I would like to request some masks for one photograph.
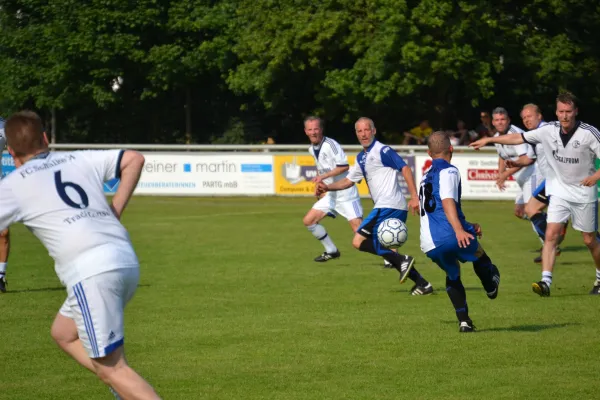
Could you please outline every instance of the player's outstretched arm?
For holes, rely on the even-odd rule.
[[[509,134],[495,137],[488,137],[480,139],[470,144],[469,146],[475,148],[473,149],[478,149],[488,144],[492,143],[497,144],[514,145],[523,144],[524,142],[522,135],[513,134],[507,135]]]
[[[452,198],[442,198],[442,204],[446,217],[448,221],[451,225],[455,233],[460,248],[466,248],[470,244],[470,240],[474,239],[473,235],[465,231],[459,219],[455,200]]]
[[[132,195],[138,183],[145,161],[144,156],[139,152],[131,150],[126,150],[123,154],[120,165],[120,181],[118,189],[113,197],[111,207],[119,220]]]

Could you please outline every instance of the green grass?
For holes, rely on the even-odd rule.
[[[410,240],[404,248],[416,257],[419,270],[437,288],[437,295],[416,298],[407,294],[412,282],[399,286],[397,272],[382,268],[382,259],[352,249],[350,226],[341,218],[323,222],[343,254],[341,259],[322,264],[311,261],[323,249],[300,223],[313,200],[293,198],[156,198],[134,198],[124,218],[141,261],[142,282],[126,313],[126,344],[129,363],[153,384],[164,399],[484,399],[596,398],[599,365],[598,298],[588,295],[595,275],[591,259],[578,234],[570,230],[557,264],[551,298],[541,298],[531,292],[531,283],[540,278],[540,268],[531,262],[539,243],[528,223],[514,219],[510,202],[465,202],[464,209],[469,220],[483,224],[483,246],[502,272],[502,283],[498,300],[488,301],[470,265],[465,265],[463,275],[472,317],[480,332],[468,335],[459,335],[453,310],[444,290],[445,275],[419,251],[417,217],[409,217]],[[12,232],[13,245],[9,269],[10,293],[0,296],[0,399],[111,399],[109,392],[98,380],[57,349],[49,335],[50,326],[65,297],[46,251],[25,228],[16,225]],[[365,201],[366,212],[372,205]]]

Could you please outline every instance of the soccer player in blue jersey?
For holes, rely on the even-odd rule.
[[[459,262],[473,262],[474,269],[490,299],[497,297],[500,280],[500,274],[477,240],[476,236],[481,236],[481,227],[477,224],[467,222],[461,208],[461,180],[459,170],[450,163],[453,149],[446,134],[438,131],[433,133],[428,139],[428,153],[433,160],[432,165],[422,178],[419,194],[421,223],[421,250],[435,263],[446,272],[446,290],[455,309],[459,324],[459,332],[474,332],[473,320],[469,317],[465,290],[461,278]]]
[[[346,177],[328,185],[323,182],[318,183],[316,190],[317,194],[333,191],[338,191],[346,189],[365,179],[375,206],[370,214],[365,218],[355,234],[352,244],[358,250],[381,256],[393,265],[400,273],[400,283],[404,283],[408,277],[415,283],[410,292],[413,295],[427,295],[433,293],[433,289],[430,283],[421,276],[414,267],[415,260],[412,256],[399,254],[382,246],[377,237],[377,231],[379,224],[389,218],[396,218],[406,222],[409,208],[416,214],[419,208],[418,197],[411,169],[393,149],[379,142],[375,138],[376,130],[372,119],[362,117],[355,124],[356,135],[363,149],[358,155],[354,164]],[[404,178],[411,194],[411,199],[407,202],[398,183],[398,176],[400,172]]]

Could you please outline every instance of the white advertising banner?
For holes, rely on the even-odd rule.
[[[480,153],[455,154],[452,159],[451,163],[459,169],[461,175],[462,189],[462,199],[499,199],[514,200],[519,192],[520,188],[516,182],[512,177],[506,181],[506,190],[500,191],[495,184],[498,174],[498,156],[493,154]],[[431,166],[431,158],[427,155],[417,154],[415,158],[415,174],[417,186],[418,186],[424,173]]]
[[[215,154],[183,153],[149,153],[144,153],[146,161],[135,194],[171,195],[274,195],[273,157],[269,155],[224,153]],[[105,192],[114,193],[118,187],[118,181],[105,183]]]

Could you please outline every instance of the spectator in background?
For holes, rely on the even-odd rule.
[[[431,128],[427,119],[423,119],[419,125],[413,128],[409,132],[404,132],[404,136],[403,145],[422,145],[426,144],[427,139],[429,135],[433,132],[433,129]]]
[[[464,146],[468,146],[472,141],[477,140],[479,136],[476,131],[467,129],[466,123],[462,120],[458,119],[457,122],[457,127],[450,138],[452,146],[456,146],[459,145]]]
[[[487,111],[482,111],[480,114],[481,124],[476,127],[476,133],[478,134],[478,138],[492,137],[496,132],[496,130],[492,124],[492,119],[490,113]]]

